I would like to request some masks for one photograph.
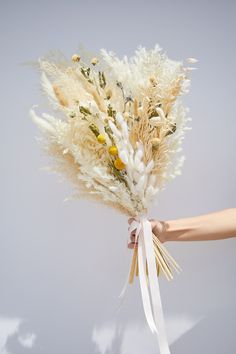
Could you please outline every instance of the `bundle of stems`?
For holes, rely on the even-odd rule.
[[[173,270],[174,270],[178,273],[182,270],[181,268],[175,260],[169,253],[167,250],[154,233],[152,233],[153,246],[154,248],[156,264],[157,272],[157,276],[159,276],[161,272],[162,270],[162,272],[167,279],[168,281],[173,279]],[[129,276],[129,284],[133,283],[135,274],[137,276],[139,275],[138,264],[138,243],[135,243],[135,247],[134,247],[132,259]],[[148,278],[148,266],[146,261],[146,274]]]

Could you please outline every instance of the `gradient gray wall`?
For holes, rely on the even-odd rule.
[[[1,1],[0,35],[1,39],[1,168],[0,305],[0,353],[87,354],[95,353],[130,354],[158,353],[157,342],[147,327],[143,311],[138,281],[129,289],[122,308],[117,315],[118,297],[127,274],[131,253],[126,247],[127,220],[113,211],[86,201],[62,202],[73,192],[70,185],[59,182],[59,177],[39,169],[49,164],[33,137],[39,133],[27,114],[33,104],[41,103],[37,73],[20,63],[30,60],[35,60],[52,49],[59,49],[69,56],[76,51],[81,42],[94,53],[102,47],[116,52],[119,56],[132,55],[139,43],[151,49],[158,42],[172,59],[181,60],[191,56],[198,58],[198,70],[193,72],[190,93],[184,100],[189,107],[193,130],[187,133],[184,145],[186,160],[181,177],[176,178],[160,196],[158,205],[150,211],[150,216],[165,219],[191,216],[236,206],[235,180],[236,174],[235,159],[236,143],[235,82],[236,76],[235,53],[235,19],[236,3],[232,1],[154,1],[149,0],[141,1],[12,1]],[[236,293],[235,288],[236,240],[232,240],[195,243],[169,243],[167,247],[185,270],[170,283],[161,279],[161,291],[172,354],[197,353],[235,354]]]

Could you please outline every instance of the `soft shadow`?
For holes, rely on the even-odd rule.
[[[233,317],[230,309],[219,309],[219,310],[208,314],[208,316],[206,317],[192,329],[185,334],[174,343],[172,347],[174,354],[181,354],[186,353],[197,354],[201,353],[202,354],[223,354],[221,353],[230,354],[235,354],[235,349],[234,336],[236,325],[236,318]]]
[[[136,354],[151,353],[149,354],[158,352],[158,343],[156,335],[151,334],[151,332],[148,326],[145,322],[136,321],[131,323],[117,321],[94,327],[92,335],[92,341],[95,347],[93,352],[101,354],[128,354],[134,351]],[[187,333],[203,319],[196,319],[184,314],[180,314],[166,318],[166,325],[169,345],[172,346],[180,338]]]

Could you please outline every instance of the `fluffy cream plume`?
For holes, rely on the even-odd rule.
[[[102,49],[97,56],[80,53],[72,55],[71,60],[61,57],[54,58],[46,57],[38,59],[38,68],[41,74],[41,82],[42,90],[47,96],[53,110],[52,114],[45,113],[37,114],[34,106],[30,111],[30,115],[41,131],[41,146],[52,157],[53,163],[50,169],[61,174],[75,186],[74,198],[89,198],[112,207],[129,216],[134,216],[146,211],[158,192],[165,187],[166,182],[179,175],[184,158],[178,154],[181,149],[188,119],[188,108],[183,105],[181,96],[187,93],[190,85],[189,68],[184,67],[182,62],[170,60],[157,44],[153,49],[148,50],[141,46],[135,51],[135,55],[128,59],[127,55],[120,59],[113,52]],[[197,59],[189,58],[188,63],[195,63]]]

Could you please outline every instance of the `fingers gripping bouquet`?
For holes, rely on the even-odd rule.
[[[69,60],[61,56],[50,56],[38,59],[37,66],[41,75],[41,88],[47,96],[53,110],[53,114],[43,113],[39,117],[32,108],[29,113],[43,134],[38,138],[42,147],[52,159],[51,170],[61,174],[71,181],[75,187],[73,198],[89,198],[107,205],[134,219],[130,227],[130,232],[135,232],[136,240],[128,280],[132,284],[135,274],[139,276],[144,309],[147,321],[152,331],[158,334],[161,353],[169,353],[165,331],[157,276],[162,272],[169,281],[173,276],[173,269],[179,272],[180,268],[161,243],[152,233],[151,225],[147,217],[148,210],[159,191],[163,189],[168,181],[179,175],[184,158],[178,155],[186,129],[190,129],[186,126],[188,109],[182,103],[181,96],[187,92],[190,84],[189,73],[192,67],[184,66],[182,62],[170,60],[158,45],[148,51],[140,45],[135,52],[135,57],[118,59],[114,52],[103,50],[94,58],[83,49]],[[187,58],[188,63],[194,63],[197,59]]]

